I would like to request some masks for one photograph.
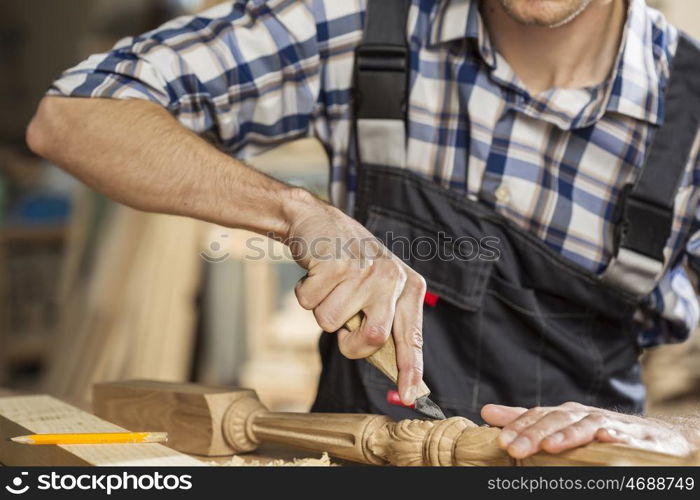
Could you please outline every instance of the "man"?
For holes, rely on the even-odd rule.
[[[414,416],[411,410],[386,404],[389,381],[362,359],[376,351],[392,334],[396,344],[401,400],[410,405],[424,370],[432,398],[448,415],[459,414],[503,428],[499,442],[513,457],[522,458],[543,449],[555,453],[595,440],[621,442],[676,453],[689,452],[699,440],[696,420],[665,422],[633,415],[642,411],[644,395],[637,358],[642,347],[685,339],[698,321],[698,303],[683,266],[697,264],[698,148],[697,48],[640,0],[304,0],[243,0],[222,5],[198,17],[177,19],[150,33],[120,42],[110,54],[94,56],[66,73],[54,85],[28,130],[29,145],[106,195],[140,209],[184,215],[267,234],[291,242],[333,241],[310,254],[293,245],[299,264],[309,271],[296,290],[300,305],[312,310],[325,332],[320,343],[324,365],[315,411],[382,411],[398,418]],[[331,192],[336,208],[249,169],[240,161],[279,143],[308,135],[319,137],[331,156]],[[439,257],[419,258],[414,248],[399,258],[371,239],[374,234],[393,251],[393,240],[438,242]],[[364,317],[361,328],[350,333],[342,325],[360,310]],[[477,245],[477,257],[463,250],[465,241]],[[334,253],[335,243],[349,244],[350,252]],[[214,136],[218,150],[196,134]]]

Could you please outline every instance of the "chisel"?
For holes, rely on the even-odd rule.
[[[398,380],[398,370],[395,343],[391,335],[382,348],[367,358],[370,363],[383,373],[396,384]],[[430,390],[422,380],[418,388],[418,393],[415,402],[415,410],[429,418],[433,419],[442,420],[446,418],[441,409],[432,401],[428,397]],[[352,332],[360,328],[362,321],[363,313],[358,313],[345,323],[345,328]]]

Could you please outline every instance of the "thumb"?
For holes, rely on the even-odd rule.
[[[481,411],[481,416],[487,424],[496,427],[504,427],[513,421],[528,410],[520,407],[514,407],[492,404],[486,404]]]

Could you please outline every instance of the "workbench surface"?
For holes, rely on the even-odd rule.
[[[319,454],[291,448],[280,445],[270,444],[263,444],[259,449],[252,453],[239,455],[241,461],[245,464],[265,466],[280,461],[288,463],[292,462],[296,459],[320,458]],[[213,457],[194,455],[189,455],[195,459],[203,462],[206,464],[225,466],[231,464],[232,456]],[[18,396],[26,396],[28,394],[0,388],[0,398]],[[333,464],[340,464],[340,461],[333,460]],[[88,413],[92,414],[91,410],[87,409]],[[236,465],[241,465],[240,460]],[[34,465],[42,465],[40,462]]]

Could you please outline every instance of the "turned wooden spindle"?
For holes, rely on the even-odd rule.
[[[515,460],[499,447],[496,440],[500,429],[477,425],[465,418],[455,417],[444,420],[405,420],[396,422],[381,415],[278,413],[267,411],[252,390],[218,388],[189,384],[143,381],[130,381],[95,385],[93,401],[96,415],[132,431],[163,431],[169,434],[168,446],[186,453],[214,456],[254,451],[262,442],[282,444],[314,452],[326,452],[338,458],[373,465],[390,464],[402,466],[473,466],[588,465],[698,465],[698,457],[681,457],[614,444],[594,443],[556,455],[542,452],[523,460]]]
[[[338,458],[363,463],[378,465],[386,463],[382,458],[374,454],[368,444],[368,440],[381,428],[385,427],[391,420],[385,416],[356,414],[333,414],[273,413],[268,411],[256,397],[248,395],[234,402],[227,411],[223,421],[223,433],[230,446],[238,453],[254,451],[261,442],[272,442],[314,452],[325,451]]]
[[[326,451],[336,457],[367,464],[382,464],[386,462],[372,453],[367,444],[369,437],[392,420],[382,415],[272,413],[265,408],[252,390],[142,380],[96,384],[93,389],[93,407],[95,414],[127,429],[161,429],[169,435],[168,446],[185,453],[209,456],[224,456],[253,451],[263,442],[282,444],[310,451]]]
[[[466,466],[524,466],[569,465],[595,466],[600,465],[689,465],[695,462],[690,458],[649,451],[616,444],[594,443],[555,455],[542,452],[523,460],[515,460],[497,445],[497,437],[500,431],[496,428],[477,426],[469,420],[459,417],[454,417],[443,421],[424,421],[408,420],[390,423],[373,437],[373,452],[395,465]]]

